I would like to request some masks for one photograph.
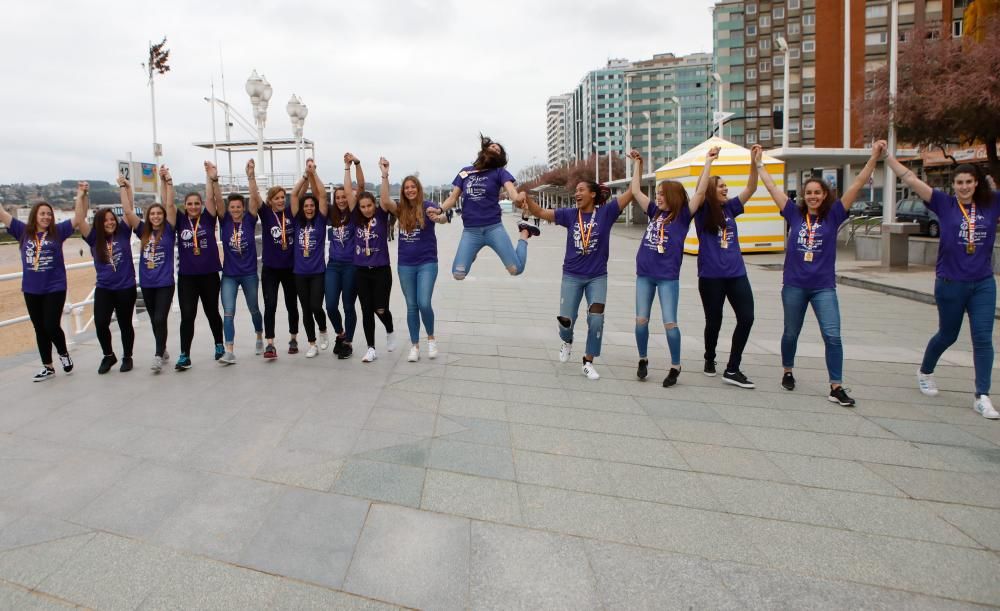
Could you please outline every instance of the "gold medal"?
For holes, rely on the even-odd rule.
[[[974,254],[976,250],[976,245],[973,243],[968,243],[966,247],[966,250],[967,254]]]
[[[664,248],[662,244],[658,244],[657,247],[657,251],[659,254],[663,254],[664,252]]]
[[[729,243],[726,241],[722,241],[721,244],[721,248],[726,249],[729,247]]]
[[[367,254],[365,255],[369,257],[371,256],[371,252],[370,248],[366,248],[365,253]]]
[[[147,262],[147,268],[151,270],[156,268],[155,267],[155,263],[152,259],[148,259]]]
[[[814,253],[810,251],[808,251],[804,253],[804,261],[807,262],[811,262],[813,261]]]

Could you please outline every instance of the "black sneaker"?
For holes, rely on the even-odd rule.
[[[518,222],[518,231],[528,231],[529,235],[535,237],[539,236],[541,232],[539,228],[526,222]]]
[[[288,354],[295,354],[299,353],[298,343],[296,339],[289,340],[288,350]]]
[[[638,378],[643,380],[647,378],[648,372],[648,359],[639,359],[638,366],[636,374]]]
[[[853,398],[849,397],[845,389],[842,387],[832,388],[828,397],[829,402],[833,402],[845,407],[855,407],[856,402]]]
[[[72,360],[68,353],[59,357],[60,362],[65,373],[70,373],[73,369],[74,365]]]
[[[335,344],[332,351],[334,355],[339,357],[340,353],[343,348],[344,342],[343,338],[339,336],[335,336]]]
[[[715,377],[717,373],[716,368],[716,362],[711,360],[706,359],[704,367],[704,375],[711,377]]]
[[[112,355],[105,355],[102,360],[99,366],[98,373],[102,375],[108,373],[111,369],[114,364],[117,363],[117,359],[115,355],[111,354]]]
[[[55,377],[55,372],[54,368],[48,367],[43,366],[40,371],[33,376],[32,379],[33,382],[42,382],[51,378]]]
[[[670,387],[674,386],[677,382],[680,374],[680,369],[671,367],[668,374],[662,383],[662,387]]]
[[[784,372],[781,382],[781,387],[789,391],[793,391],[795,388],[795,379],[791,371],[787,371],[789,372]]]
[[[725,383],[735,385],[747,389],[755,389],[755,384],[744,375],[741,371],[738,370],[733,372],[729,371],[725,371],[722,376]]]
[[[120,367],[120,372],[130,372],[133,368],[133,361],[132,357],[123,357],[121,366]]]
[[[348,343],[344,343],[341,348],[340,352],[338,354],[338,359],[343,360],[351,358],[353,353],[353,349],[352,345]]]

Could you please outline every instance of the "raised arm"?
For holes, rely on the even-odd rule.
[[[552,223],[555,223],[555,210],[540,207],[534,199],[528,196],[525,196],[525,204],[529,212],[534,216]]]
[[[616,199],[620,212],[624,210],[634,199],[631,189],[627,189],[620,195]]]
[[[292,190],[290,200],[291,210],[292,216],[297,216],[300,205],[300,199],[305,193],[307,186],[307,182],[305,176],[302,176],[296,183]]]
[[[327,192],[324,184],[318,175],[317,167],[313,159],[309,158],[306,162],[307,173],[312,191],[313,195],[318,199],[318,212],[325,217],[328,215],[328,209]]]
[[[72,220],[72,225],[75,229],[79,229],[82,236],[86,238],[90,234],[91,228],[86,219],[89,206],[89,183],[80,181],[78,184],[78,188],[75,200],[75,214]]]
[[[175,194],[172,177],[169,170],[166,166],[161,166],[160,170],[161,184],[161,200],[166,212],[166,220],[172,227],[176,227],[177,209],[175,201]]]
[[[10,227],[10,225],[14,217],[10,212],[8,212],[4,206],[0,205],[0,220],[6,227]]]
[[[841,200],[844,209],[848,210],[857,198],[858,194],[869,180],[874,171],[878,161],[882,156],[887,147],[887,142],[880,140],[873,143],[871,156],[863,168],[858,174],[854,181],[842,195]]]
[[[219,183],[218,171],[215,165],[211,162],[205,160],[204,164],[206,172],[206,187],[205,208],[208,213],[214,217],[225,209]]]
[[[704,201],[708,187],[709,178],[711,173],[711,165],[718,157],[720,151],[720,147],[712,147],[706,155],[706,161],[698,180],[695,192],[689,201],[689,209],[693,217]]]
[[[456,205],[461,194],[461,188],[457,187],[453,187],[453,188],[445,200],[440,207],[442,211],[446,211],[452,208]]]
[[[130,183],[123,175],[119,174],[117,181],[119,188],[120,201],[123,211],[125,221],[130,228],[135,229],[141,221],[135,212],[134,197]]]
[[[631,150],[628,156],[633,160],[634,164],[632,177],[630,185],[630,191],[635,199],[644,210],[647,208],[651,198],[641,191],[641,186],[643,163],[642,155],[636,150]]]
[[[357,201],[357,193],[354,188],[350,171],[353,161],[357,159],[352,153],[348,152],[344,154],[344,162],[345,166],[344,173],[344,180],[343,182],[349,210],[353,212]],[[359,183],[358,190],[364,190],[364,183]],[[359,176],[364,177],[360,170],[360,165],[358,170]]]
[[[789,199],[784,191],[778,187],[763,164],[761,160],[762,151],[760,146],[755,144],[751,152],[752,162],[752,166],[756,168],[765,187],[777,206],[780,212],[783,210]]]
[[[520,208],[524,206],[526,201],[526,193],[519,193],[513,182],[508,181],[503,184],[505,192],[510,200],[514,203],[516,207]]]
[[[365,178],[360,159],[352,154],[351,156],[353,165],[355,166],[356,182],[358,186],[358,191],[364,191],[366,183]]]
[[[919,197],[925,202],[930,201],[933,192],[932,188],[916,176],[913,171],[907,168],[900,162],[896,158],[893,151],[887,151],[886,163],[897,176]]]
[[[379,167],[381,171],[380,205],[384,211],[395,214],[397,209],[397,205],[392,199],[390,195],[389,176],[389,171],[390,165],[388,160],[383,157],[379,158]]]
[[[249,205],[248,210],[251,215],[257,216],[263,202],[256,180],[255,173],[255,161],[251,159],[247,162],[246,169],[246,174],[248,179],[249,199]]]
[[[762,158],[762,148],[758,145],[753,145],[751,152],[751,162],[747,185],[740,193],[738,197],[741,203],[745,205],[751,198],[757,189],[758,177],[758,169],[763,166],[756,161],[755,162],[753,150],[755,147],[758,151],[758,159]]]

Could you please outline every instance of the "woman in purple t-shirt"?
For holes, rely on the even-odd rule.
[[[8,233],[17,240],[22,269],[22,291],[31,322],[34,328],[37,346],[43,367],[32,379],[36,382],[42,382],[55,375],[52,358],[52,346],[55,345],[64,372],[69,373],[73,370],[73,362],[69,355],[64,334],[61,328],[61,318],[67,291],[66,271],[63,255],[63,242],[70,237],[83,220],[78,209],[75,218],[56,223],[52,206],[46,202],[37,202],[31,209],[27,223],[15,218],[0,205],[0,221],[6,225]],[[79,182],[77,192],[77,201],[86,198],[90,186],[85,182]]]
[[[627,191],[619,198],[608,201],[609,191],[604,185],[583,180],[577,184],[575,192],[576,208],[543,209],[530,197],[524,198],[532,215],[567,228],[559,314],[557,318],[559,335],[562,340],[559,358],[563,364],[569,360],[573,339],[573,332],[581,301],[585,295],[588,304],[587,315],[588,332],[582,371],[589,380],[596,380],[600,377],[593,364],[593,358],[600,355],[607,293],[607,265],[610,253],[610,240],[612,228],[618,217],[633,199],[632,191]]]
[[[518,208],[523,206],[524,196],[518,193],[515,187],[515,178],[506,170],[507,156],[503,147],[489,138],[480,135],[481,148],[474,165],[463,167],[452,183],[453,189],[440,208],[444,214],[462,198],[463,233],[457,250],[452,269],[455,280],[463,280],[467,275],[481,248],[488,246],[496,252],[510,275],[520,275],[524,270],[527,258],[527,240],[532,236],[540,235],[540,229],[523,221],[518,224],[520,238],[515,250],[501,222],[502,210],[499,204],[499,196],[503,191]]]
[[[293,272],[295,276],[296,289],[302,309],[304,326],[309,344],[305,357],[314,358],[320,350],[326,350],[328,346],[326,316],[324,310],[324,278],[325,272],[324,249],[326,237],[326,221],[328,210],[326,190],[316,171],[316,165],[312,159],[306,161],[306,172],[294,187],[291,196],[291,207],[295,227]],[[320,342],[318,346],[316,331],[318,325]],[[312,189],[311,194],[305,194],[308,188]]]
[[[110,328],[112,315],[117,319],[123,348],[123,356],[120,371],[127,372],[133,369],[133,351],[135,335],[132,322],[137,298],[135,271],[132,258],[131,240],[132,232],[127,224],[116,216],[110,208],[100,208],[95,212],[92,225],[85,220],[81,221],[79,229],[84,240],[90,245],[96,271],[96,282],[93,311],[95,331],[104,355],[98,369],[98,374],[106,374],[118,360],[114,353]],[[118,181],[123,210],[125,201],[129,198],[129,183],[120,175]],[[87,203],[84,199],[77,201],[77,214],[86,217]]]
[[[124,178],[119,178],[121,197],[125,220],[140,241],[139,281],[145,309],[150,321],[155,341],[155,349],[151,370],[156,373],[160,372],[169,355],[166,350],[168,330],[167,322],[175,290],[174,267],[177,211],[172,178],[166,165],[160,167],[161,204],[149,204],[145,212],[145,220],[141,220],[136,214],[131,186]]]
[[[962,319],[967,313],[971,330],[975,376],[975,394],[973,409],[985,418],[992,419],[1000,418],[989,397],[994,356],[992,337],[996,303],[996,284],[992,264],[998,221],[1000,217],[1000,193],[991,190],[986,179],[975,165],[961,164],[953,172],[954,195],[933,189],[898,161],[890,151],[886,163],[918,197],[926,202],[928,209],[937,215],[940,229],[935,288],[934,292],[939,316],[939,330],[929,341],[917,376],[918,386],[923,394],[936,397],[939,393],[933,374],[938,361],[946,349],[956,341],[962,325]]]
[[[259,279],[257,268],[258,255],[255,236],[261,198],[250,198],[249,205],[245,197],[238,193],[232,193],[227,197],[226,206],[219,220],[220,238],[224,255],[221,294],[224,316],[224,338],[227,350],[218,362],[228,365],[237,363],[234,351],[235,331],[234,323],[236,308],[237,292],[241,287],[256,335],[255,354],[260,355],[264,352],[263,323],[258,301]],[[253,159],[247,165],[248,174],[253,173]]]
[[[353,354],[353,340],[357,323],[356,302],[357,298],[356,283],[356,268],[353,263],[354,249],[354,229],[351,219],[356,202],[355,198],[349,198],[343,184],[334,188],[332,205],[328,219],[329,229],[329,253],[325,276],[325,293],[326,311],[336,334],[333,352],[338,359],[349,359]],[[349,152],[344,154],[344,185],[351,182],[351,166],[355,168],[356,179],[360,190],[364,189],[365,180],[361,161]],[[342,303],[343,315],[339,310]]]
[[[838,232],[841,225],[848,217],[848,210],[872,174],[885,146],[885,142],[879,141],[873,144],[871,157],[841,198],[837,200],[830,188],[821,178],[813,177],[804,182],[802,204],[789,198],[773,181],[759,157],[754,160],[763,182],[789,227],[785,251],[782,296],[784,319],[784,330],[781,340],[781,354],[784,371],[780,386],[790,391],[795,389],[793,370],[797,344],[807,309],[811,305],[816,316],[824,343],[830,390],[828,400],[845,407],[853,407],[856,401],[848,396],[843,386],[843,352],[840,330],[840,316],[835,271]]]
[[[704,333],[705,353],[704,375],[711,377],[716,375],[716,348],[722,323],[724,305],[727,298],[737,317],[728,362],[723,375],[723,382],[743,388],[755,388],[754,384],[740,369],[743,351],[748,340],[754,317],[754,300],[740,248],[736,218],[743,213],[745,204],[757,189],[757,165],[751,164],[747,185],[736,198],[728,198],[728,188],[721,176],[710,176],[711,165],[718,157],[720,147],[713,147],[706,156],[705,166],[693,198],[700,207],[693,218],[699,240],[698,261],[699,289],[706,320]]]
[[[689,198],[682,184],[675,181],[663,181],[657,186],[654,203],[641,190],[643,160],[640,154],[634,150],[630,153],[635,165],[631,186],[631,192],[641,207],[646,210],[648,221],[646,232],[640,242],[636,258],[636,315],[635,334],[639,357],[637,377],[644,380],[648,373],[647,353],[649,334],[648,326],[654,295],[658,295],[671,361],[670,369],[662,384],[666,388],[676,384],[681,370],[681,334],[677,324],[677,315],[679,296],[679,276],[683,255],[684,243],[693,213],[697,211],[697,203]]]
[[[406,176],[402,182],[399,204],[392,200],[389,191],[389,162],[383,157],[380,161],[382,176],[380,199],[382,207],[399,219],[398,272],[400,283],[407,306],[407,322],[411,345],[408,362],[419,361],[419,335],[421,318],[427,333],[427,347],[429,359],[437,358],[438,350],[434,332],[434,314],[432,306],[433,291],[438,272],[437,242],[434,223],[447,224],[447,217],[434,202],[426,201],[421,183],[416,176]]]

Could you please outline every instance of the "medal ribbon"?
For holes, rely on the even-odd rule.
[[[810,215],[807,213],[805,216],[805,222],[807,226],[807,247],[810,251],[812,249],[815,239],[815,235],[818,228],[818,218],[816,223],[810,223]]]
[[[287,249],[287,243],[286,224],[284,210],[282,210],[280,218],[272,209],[272,214],[273,214],[281,229],[281,241],[282,249]]]
[[[43,240],[40,236],[45,236],[44,232],[36,235],[33,239],[35,244],[35,248],[33,266],[33,271],[38,271],[40,262],[40,257]]]
[[[200,214],[196,221],[192,222],[189,216],[187,219],[192,230],[193,251],[195,255],[200,254],[200,248],[199,244],[198,231],[200,227]]]
[[[109,263],[112,267],[113,271],[117,271],[116,265],[113,258],[114,248],[114,243],[113,239],[106,239],[106,249]]]
[[[975,201],[972,201],[970,206],[971,214],[967,211],[960,201],[958,204],[963,215],[967,222],[968,228],[968,244],[975,245],[975,235],[976,217],[977,215]]]
[[[582,254],[586,255],[588,252],[589,244],[594,224],[594,217],[596,214],[596,210],[592,215],[590,221],[585,229],[582,217],[582,211],[578,208],[578,223],[580,231],[582,246]]]

